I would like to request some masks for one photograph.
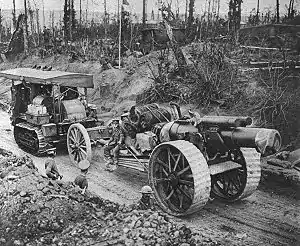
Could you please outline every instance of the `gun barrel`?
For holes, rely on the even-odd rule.
[[[226,116],[203,116],[205,117],[201,118],[201,124],[204,126],[210,127],[213,126],[217,126],[221,128],[238,127],[245,127],[252,124],[252,118],[248,117],[244,117]]]
[[[242,127],[237,127],[230,131],[221,131],[221,135],[223,139],[225,144],[229,146],[234,146],[250,148],[257,148],[263,155],[270,151],[271,152],[276,152],[280,150],[281,144],[281,137],[278,131],[273,129],[258,128]]]

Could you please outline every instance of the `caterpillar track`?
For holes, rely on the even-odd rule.
[[[27,122],[20,122],[15,125],[14,130],[14,136],[15,140],[19,147],[26,150],[35,155],[41,155],[46,153],[50,150],[55,149],[48,143],[47,143],[43,135],[42,129],[38,126],[33,125]]]
[[[154,194],[159,205],[164,211],[175,216],[182,216],[196,212],[206,204],[210,196],[211,182],[209,169],[206,160],[201,152],[192,143],[181,140],[166,142],[156,147],[151,155],[149,163],[149,170],[148,174],[150,183],[154,189]],[[168,178],[170,183],[176,183],[176,179],[171,178],[174,176],[180,176],[184,170],[191,170],[188,174],[192,179],[186,182],[193,182],[192,195],[191,200],[185,208],[179,209],[175,199],[173,203],[170,198],[168,201],[169,195],[164,193],[156,182],[157,176],[156,168],[162,163],[159,163],[160,153],[166,149],[168,149],[184,156],[184,160],[181,162],[186,162],[190,167],[184,166],[178,169],[177,173],[172,172]],[[179,184],[178,190],[183,189]],[[177,166],[181,166],[180,162]],[[178,192],[176,189],[174,193]]]

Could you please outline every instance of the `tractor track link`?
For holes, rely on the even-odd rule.
[[[32,139],[24,139],[20,138],[19,133],[17,136],[15,133],[15,139],[18,145],[22,148],[28,150],[33,154],[38,156],[46,153],[50,150],[55,149],[48,143],[47,143],[43,134],[41,127],[33,125],[27,122],[19,122],[21,123],[17,123],[14,129],[14,132],[18,131],[23,131],[23,133],[28,133],[28,135],[31,135]],[[38,143],[38,146],[33,146],[35,143]],[[33,145],[31,145],[27,144],[32,142]]]

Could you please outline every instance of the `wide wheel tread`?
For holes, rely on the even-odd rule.
[[[183,140],[179,140],[175,141],[165,142],[155,148],[152,153],[150,158],[149,165],[149,169],[150,171],[150,166],[152,161],[151,159],[154,152],[158,149],[164,145],[170,145],[178,149],[184,155],[190,166],[192,171],[194,183],[194,194],[193,201],[191,205],[187,210],[182,213],[176,212],[167,207],[161,202],[160,198],[157,193],[154,189],[155,193],[154,194],[161,208],[166,212],[174,216],[183,216],[194,213],[200,209],[206,204],[208,200],[210,195],[211,185],[211,179],[209,170],[207,162],[200,150],[195,146],[191,143]],[[152,178],[150,172],[149,173],[149,177],[150,185],[154,188],[154,186],[152,183]]]
[[[246,184],[244,190],[241,195],[237,198],[236,197],[235,201],[243,199],[250,196],[251,195],[256,191],[260,181],[261,177],[261,164],[260,160],[261,154],[256,151],[256,149],[252,148],[241,148],[241,152],[242,152],[246,163],[247,173],[247,179]]]

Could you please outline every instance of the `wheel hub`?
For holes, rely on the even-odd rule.
[[[176,188],[177,187],[179,183],[179,179],[175,173],[172,173],[168,178],[170,183],[173,188]]]

